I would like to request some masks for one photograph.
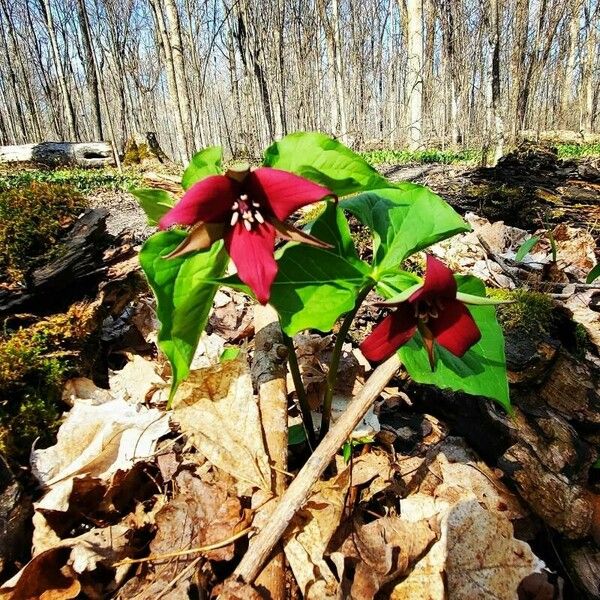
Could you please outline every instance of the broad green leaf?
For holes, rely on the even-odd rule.
[[[148,221],[149,225],[157,225],[162,216],[174,206],[175,200],[168,192],[158,189],[136,188],[138,189],[131,189],[130,193],[134,195],[138,200],[140,205],[148,217]]]
[[[158,341],[160,347],[170,361],[173,373],[171,397],[182,380],[186,378],[201,334],[205,327],[214,296],[220,284],[217,279],[223,275],[229,260],[221,242],[215,243],[210,249],[180,258],[168,259],[163,258],[177,247],[186,236],[185,232],[178,230],[171,230],[154,234],[145,243],[140,253],[140,262],[157,299],[157,315],[161,323]]]
[[[352,455],[352,445],[350,441],[346,441],[342,447],[342,454],[344,461],[345,465],[349,463]]]
[[[287,136],[271,145],[266,151],[263,165],[295,173],[326,187],[339,197],[363,191],[396,186],[383,177],[361,157],[338,141],[322,133],[316,132],[297,132]]]
[[[331,330],[337,319],[354,307],[358,293],[369,281],[369,266],[358,258],[355,251],[346,219],[343,213],[335,203],[328,203],[326,210],[312,225],[310,229],[311,234],[334,245],[330,251],[302,244],[287,244],[277,256],[279,268],[277,277],[272,287],[270,303],[274,306],[280,316],[282,328],[287,335],[292,336],[302,330],[310,328],[326,331]]]
[[[186,190],[190,188],[193,184],[211,175],[218,175],[222,173],[221,163],[222,159],[222,151],[221,147],[216,146],[206,148],[193,156],[184,173],[182,179],[182,187]]]
[[[599,276],[600,278],[600,263],[598,263],[588,274],[586,279],[586,283],[589,284],[593,283]]]
[[[295,445],[303,443],[307,440],[306,435],[303,424],[296,424],[288,428],[288,445]]]
[[[482,334],[481,340],[462,357],[458,358],[435,343],[436,369],[432,372],[420,334],[416,333],[410,341],[399,349],[399,356],[413,380],[419,383],[432,384],[440,388],[448,388],[474,395],[492,398],[502,405],[506,410],[510,410],[510,403],[504,349],[504,340],[502,331],[496,319],[494,306],[479,305],[468,307]],[[457,276],[458,290],[464,293],[481,296],[485,296],[485,287],[479,279],[471,276]]]
[[[373,231],[374,243],[373,251],[374,257],[373,263],[376,268],[376,279],[381,280],[389,273],[395,274],[400,264],[410,255],[440,241],[462,232],[469,231],[470,227],[451,206],[425,187],[415,185],[409,189],[384,189],[364,193],[342,202],[341,206],[353,214]]]
[[[538,242],[541,238],[538,236],[533,236],[525,241],[519,248],[514,259],[519,262],[523,260],[525,256],[529,253]]]

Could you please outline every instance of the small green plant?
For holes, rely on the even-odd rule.
[[[557,147],[559,158],[576,158],[600,156],[600,142],[594,143],[572,144],[559,144]]]
[[[5,273],[11,282],[21,282],[31,268],[37,265],[41,259],[48,260],[57,249],[56,244],[61,235],[87,206],[87,201],[81,194],[70,186],[33,182],[28,185],[0,192],[0,273]]]
[[[405,150],[389,150],[374,150],[361,153],[362,157],[371,164],[393,163],[397,164],[416,163],[468,164],[475,164],[479,162],[481,157],[481,152],[477,150],[466,149],[457,151],[449,150],[432,149],[415,151]]]
[[[518,262],[521,262],[526,256],[544,236],[547,237],[551,247],[552,263],[557,263],[557,247],[552,230],[548,229],[542,233],[542,234],[528,238],[519,248],[514,259]]]
[[[0,192],[30,186],[33,182],[67,185],[83,195],[98,189],[106,189],[127,191],[129,188],[139,186],[141,179],[139,173],[133,169],[127,169],[122,172],[112,168],[104,169],[70,169],[48,170],[36,170],[0,173]]]

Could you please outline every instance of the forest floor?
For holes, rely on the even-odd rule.
[[[486,400],[414,384],[402,371],[387,385],[356,432],[349,463],[338,453],[326,479],[314,485],[309,500],[291,522],[282,541],[287,561],[284,584],[286,598],[505,599],[600,598],[600,470],[596,468],[600,442],[600,286],[584,282],[600,256],[600,158],[561,159],[551,150],[529,146],[520,149],[491,170],[463,164],[378,164],[385,176],[427,184],[464,215],[474,230],[432,247],[432,252],[460,273],[476,275],[515,303],[498,309],[505,336],[514,413],[509,416]],[[127,187],[141,184],[146,173],[134,169],[115,184],[97,187],[82,179],[76,185],[99,218],[94,236],[96,278],[77,279],[51,292],[60,300],[51,307],[22,293],[22,287],[0,282],[0,317],[4,323],[0,356],[11,356],[10,375],[0,370],[0,400],[4,406],[20,394],[31,418],[27,451],[12,452],[8,441],[3,448],[0,509],[9,526],[0,542],[0,557],[5,581],[0,598],[137,598],[262,598],[273,576],[252,587],[228,580],[248,548],[249,539],[269,518],[274,504],[268,483],[270,472],[253,387],[256,383],[254,311],[247,297],[227,288],[217,293],[210,320],[193,362],[194,375],[184,384],[173,410],[165,411],[170,373],[168,364],[158,352],[154,299],[140,275],[136,253],[152,230]],[[359,390],[372,369],[356,347],[382,311],[368,301],[344,347],[336,396],[339,412]],[[334,336],[308,332],[295,337],[302,376],[316,410],[323,391]],[[287,373],[290,427],[288,477],[296,476],[309,450],[299,426],[294,385]],[[24,383],[11,380],[19,367],[27,385],[52,382],[53,394],[37,413],[27,404]],[[520,245],[534,234],[540,239],[522,261],[515,260]],[[59,433],[32,444],[44,426]],[[64,236],[74,227],[74,217],[64,217]],[[352,232],[360,252],[363,232],[357,227]],[[553,261],[549,230],[558,249]]]

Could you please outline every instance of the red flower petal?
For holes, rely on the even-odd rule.
[[[267,205],[274,215],[280,220],[284,220],[299,208],[305,205],[319,201],[332,194],[328,189],[292,173],[268,167],[263,167],[250,172],[244,183],[251,198],[256,198],[258,202]]]
[[[433,334],[438,344],[442,346],[457,357],[463,356],[467,350],[479,341],[481,334],[469,311],[463,303],[457,300],[453,300],[448,302],[444,308],[440,313],[439,317],[434,319],[430,318],[427,325]]]
[[[214,175],[206,178],[193,185],[183,196],[177,204],[163,216],[159,223],[160,229],[166,229],[174,225],[190,226],[200,221],[211,223],[228,221],[231,213],[231,207],[240,194],[239,184],[230,178],[220,175]]]
[[[360,346],[360,350],[367,359],[371,361],[380,361],[384,360],[390,356],[401,346],[410,340],[416,331],[417,325],[417,321],[414,315],[413,307],[407,302],[399,305],[395,311],[386,317],[374,328],[372,332],[363,342]]]
[[[427,263],[425,277],[423,286],[418,290],[409,298],[410,302],[415,302],[419,300],[429,300],[435,298],[441,298],[452,299],[456,298],[457,287],[452,270],[431,254],[427,254]]]
[[[251,231],[247,231],[240,221],[226,235],[225,242],[227,250],[237,268],[239,278],[251,288],[261,304],[266,304],[270,296],[270,289],[277,272],[277,264],[273,256],[275,236],[275,230],[273,226],[267,223],[254,227]]]

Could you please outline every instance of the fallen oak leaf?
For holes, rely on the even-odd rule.
[[[449,597],[455,600],[514,600],[517,596],[517,590],[522,580],[532,573],[541,571],[544,565],[532,552],[528,544],[514,538],[512,525],[504,513],[488,510],[482,507],[474,496],[466,497],[451,506],[444,500],[437,502],[426,496],[422,498],[433,500],[422,511],[418,506],[417,495],[402,501],[401,508],[405,517],[420,516],[437,509],[441,516],[441,537],[402,582],[397,584],[390,596],[391,600],[419,600],[426,598],[433,600],[444,600]]]
[[[173,402],[173,419],[195,447],[214,465],[230,474],[238,480],[267,491],[271,490],[271,472],[264,444],[258,403],[254,395],[250,373],[245,354],[241,354],[238,358],[210,367],[193,371],[178,389]]]
[[[0,600],[69,600],[77,597],[82,589],[74,569],[67,564],[70,554],[70,548],[61,547],[45,551],[35,557],[15,576],[0,588]]]
[[[384,584],[407,573],[409,569],[424,553],[438,536],[432,524],[425,520],[410,523],[397,516],[386,516],[366,524],[355,521],[355,526],[342,544],[339,551],[354,568],[354,576],[351,588],[351,596],[353,600],[372,600]]]
[[[338,527],[343,514],[346,496],[350,481],[350,470],[347,468],[334,478],[316,483],[308,500],[302,509],[297,513],[284,536],[284,548],[285,554],[303,595],[306,600],[332,600],[341,598],[341,590],[337,579],[325,560],[324,556],[330,540]]]

